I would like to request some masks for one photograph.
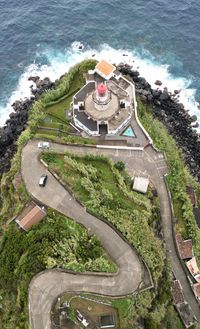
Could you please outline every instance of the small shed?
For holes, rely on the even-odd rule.
[[[20,216],[15,220],[18,225],[24,230],[27,231],[35,224],[42,220],[46,215],[46,211],[44,207],[41,207],[37,205],[35,205],[30,209],[28,208],[23,211],[22,212],[21,216]]]
[[[149,179],[145,177],[137,176],[134,178],[133,189],[134,190],[138,192],[140,192],[144,194],[147,192],[148,187],[149,183]]]
[[[110,315],[102,315],[100,318],[100,328],[111,328],[115,327],[115,318],[113,314],[108,314]]]
[[[104,60],[102,60],[98,62],[95,68],[95,71],[101,76],[107,80],[108,80],[112,77],[113,73],[116,69],[116,67]]]
[[[194,277],[200,274],[200,272],[196,261],[196,257],[194,257],[188,261],[187,262],[186,264],[188,269],[194,278],[196,278]]]
[[[184,260],[191,259],[193,256],[193,250],[192,241],[191,239],[185,240],[184,241],[181,235],[182,234],[177,234],[176,237],[176,241],[180,258]]]

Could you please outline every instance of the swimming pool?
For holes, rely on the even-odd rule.
[[[132,127],[130,125],[122,134],[123,136],[128,137],[135,137],[135,133]]]

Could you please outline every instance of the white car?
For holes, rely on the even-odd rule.
[[[44,174],[42,175],[41,176],[39,180],[39,186],[43,187],[47,184],[46,183],[48,176]]]
[[[48,142],[39,142],[38,144],[38,148],[48,149],[50,147],[50,143]]]

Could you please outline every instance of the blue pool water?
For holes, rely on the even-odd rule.
[[[123,136],[128,137],[135,137],[135,134],[133,129],[130,125],[122,134]]]

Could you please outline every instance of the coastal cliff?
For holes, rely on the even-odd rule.
[[[167,88],[164,88],[162,92],[160,89],[152,89],[151,85],[142,77],[140,77],[139,71],[134,71],[130,66],[122,64],[118,66],[118,70],[122,73],[129,76],[133,80],[135,84],[136,92],[142,101],[150,105],[153,115],[159,119],[165,126],[168,130],[170,134],[174,137],[178,146],[182,151],[185,161],[189,168],[196,181],[200,181],[200,137],[194,128],[198,126],[198,123],[193,122],[197,120],[195,116],[190,116],[185,108],[183,104],[179,103],[178,95],[180,91],[176,90],[172,93],[168,92]],[[161,86],[162,82],[158,81],[157,80],[156,84]]]
[[[184,156],[185,161],[196,181],[200,181],[200,137],[194,129],[198,124],[194,124],[195,116],[191,117],[188,113],[183,104],[179,103],[178,97],[179,91],[175,90],[173,94],[169,92],[166,87],[162,92],[160,89],[152,89],[151,85],[142,77],[140,77],[139,71],[134,71],[131,67],[125,64],[120,64],[117,68],[122,74],[127,75],[134,81],[137,95],[145,103],[149,104],[155,117],[162,121],[176,141]],[[33,96],[29,99],[15,101],[12,106],[14,110],[10,115],[4,126],[0,130],[0,177],[4,172],[8,172],[10,168],[10,162],[17,148],[16,142],[20,134],[27,127],[28,114],[33,104],[43,92],[55,87],[55,83],[51,82],[49,78],[45,78],[42,80],[38,76],[34,77],[30,77],[29,80],[34,81],[35,87],[31,86],[32,94]],[[156,84],[161,85],[161,81],[157,81]]]
[[[4,127],[0,127],[0,177],[4,173],[9,171],[10,167],[11,160],[17,149],[16,142],[18,138],[22,131],[26,129],[28,118],[29,112],[32,107],[33,103],[38,99],[41,94],[47,90],[54,88],[55,84],[48,79],[50,78],[46,78],[42,80],[38,77],[32,77],[28,78],[35,83],[35,89],[32,85],[31,90],[33,95],[30,99],[20,100],[16,100],[12,105],[14,112],[10,113],[9,118],[5,123]]]

